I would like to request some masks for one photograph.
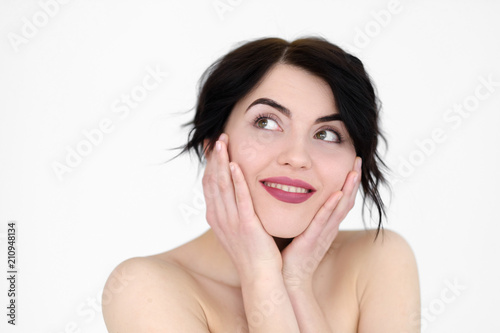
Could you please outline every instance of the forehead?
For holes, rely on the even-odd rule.
[[[252,102],[259,98],[269,98],[274,100],[289,109],[293,115],[304,113],[314,116],[320,116],[338,113],[333,94],[329,85],[322,79],[312,74],[301,68],[295,66],[283,64],[277,64],[271,69],[248,95],[241,100],[239,104],[246,109]]]

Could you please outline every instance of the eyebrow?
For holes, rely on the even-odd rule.
[[[289,109],[285,107],[273,100],[268,98],[259,98],[250,104],[250,105],[245,112],[249,110],[252,107],[258,104],[262,104],[270,106],[274,108],[278,111],[286,116],[286,117],[291,118],[292,113]],[[321,117],[315,120],[315,124],[332,121],[342,121],[340,114],[336,113],[337,114],[333,114]]]

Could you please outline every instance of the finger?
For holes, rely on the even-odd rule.
[[[308,227],[301,235],[310,241],[314,241],[318,239],[321,234],[324,234],[325,229],[327,226],[331,216],[334,210],[335,210],[343,196],[343,192],[339,191],[332,194],[329,198],[322,206],[315,215],[313,219]]]
[[[360,182],[361,162],[361,158],[357,157],[354,162],[353,169],[348,174],[341,191],[332,194],[329,198],[316,214],[307,229],[300,235],[296,238],[305,238],[305,242],[306,246],[313,246],[311,244],[324,245],[326,251],[329,246],[336,236],[338,232],[339,225],[353,206],[358,187]]]
[[[342,190],[345,194],[344,198],[343,198],[341,203],[339,203],[340,208],[348,208],[348,210],[352,209],[354,205],[356,196],[361,182],[361,167],[362,161],[360,157],[356,157],[354,164],[353,169],[348,175],[345,182]]]
[[[207,138],[207,142],[205,145],[206,147],[204,151],[204,155],[206,162],[204,171],[204,175],[202,180],[204,185],[204,182],[209,180],[212,176],[215,176],[213,171],[215,170],[216,159],[215,148],[215,143],[212,147],[212,149],[209,149],[208,139]]]
[[[216,142],[213,146],[212,150],[208,150],[208,147],[205,153],[205,158],[207,162],[205,168],[205,172],[212,169],[217,157],[215,152],[216,148]],[[219,136],[219,137],[217,141],[221,141],[228,145],[228,138],[227,134],[223,133]]]
[[[338,200],[331,210],[325,209],[321,219],[316,223],[323,224],[323,226],[320,230],[327,235],[332,234],[334,238],[336,236],[335,230],[337,230],[340,224],[348,213],[354,206],[356,195],[359,187],[361,176],[360,178],[361,170],[361,157],[356,157],[353,167],[353,170],[348,173],[347,177],[342,189],[343,194]],[[329,214],[325,223],[324,215]],[[334,200],[335,193],[329,200]]]
[[[360,181],[361,163],[361,158],[356,156],[353,167],[353,170],[349,172],[343,185],[341,194],[337,197],[338,193],[334,193],[325,204],[322,208],[324,208],[321,215],[319,215],[320,219],[319,218],[318,223],[325,223],[324,217],[327,216],[326,221],[330,220],[330,217],[334,210],[342,210],[352,202],[354,201]],[[342,221],[338,221],[337,220],[338,224]],[[328,216],[325,214],[329,214]]]
[[[221,134],[218,140],[224,142],[227,147],[229,143],[229,138],[227,134],[225,133],[221,133]]]
[[[234,185],[236,202],[239,215],[242,222],[249,221],[255,217],[255,213],[250,193],[245,179],[240,167],[236,163],[232,162],[230,164],[230,168]]]
[[[349,177],[354,177],[354,176],[358,175],[358,177],[354,180],[360,180],[361,170],[361,161],[362,161],[360,157],[356,157],[353,165],[353,169],[350,171],[346,177],[346,181],[345,181],[343,186],[342,191],[346,191],[348,188],[349,181]],[[355,175],[353,173],[353,172],[357,174]]]
[[[226,223],[236,222],[238,216],[233,182],[229,167],[229,160],[227,146],[227,135],[225,139],[222,134],[221,136],[225,141],[219,139],[216,143],[216,148],[217,162],[216,167],[219,198],[215,199],[217,207],[221,214],[226,214]]]
[[[219,186],[221,175],[221,157],[221,153],[222,147],[218,139],[213,149],[206,157],[207,162],[203,179],[202,181],[207,210],[206,214],[208,223],[212,228],[217,229],[219,225],[225,226],[228,219],[226,209],[223,200],[221,200],[221,190]]]
[[[209,151],[207,150],[205,154],[206,163],[203,178],[202,177],[203,192],[205,199],[207,210],[207,220],[210,224],[213,220],[212,215],[213,217],[215,213],[213,203],[213,199],[217,197],[218,192],[216,184],[217,184],[217,176],[215,172],[216,168],[216,155],[213,150]]]
[[[220,196],[217,181],[217,176],[213,170],[211,171],[207,168],[204,175],[202,182],[203,186],[203,191],[205,199],[206,211],[206,219],[208,223],[214,230],[218,229],[218,225],[225,223],[220,219],[222,219],[221,208],[217,201]]]
[[[357,174],[354,179],[353,191],[351,195],[352,195],[352,199],[355,199],[355,197],[357,194],[359,187],[361,183],[362,171],[362,160],[360,157],[356,157],[354,165],[354,170],[356,173]]]
[[[361,157],[357,156],[359,157],[356,157],[355,162],[355,171],[359,173],[361,176],[362,166],[362,161]]]
[[[348,175],[343,190],[344,194],[332,213],[330,217],[331,222],[327,227],[328,231],[327,232],[331,230],[331,228],[338,228],[338,226],[347,215],[352,208],[354,207],[357,190],[359,187],[360,180],[359,174],[355,171],[351,171]]]

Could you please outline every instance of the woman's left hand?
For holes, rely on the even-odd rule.
[[[298,289],[312,291],[312,277],[322,259],[336,237],[338,233],[340,223],[354,206],[356,194],[360,184],[361,174],[361,157],[356,157],[354,164],[353,170],[349,172],[341,191],[334,192],[318,211],[305,231],[294,239],[282,252],[283,266],[283,278],[288,291],[292,291]]]

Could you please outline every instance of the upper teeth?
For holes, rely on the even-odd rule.
[[[264,182],[264,186],[265,185],[269,187],[277,188],[286,192],[295,193],[307,193],[310,191],[309,190],[304,188],[286,185],[275,183],[268,182]]]

